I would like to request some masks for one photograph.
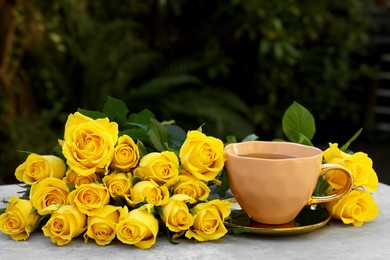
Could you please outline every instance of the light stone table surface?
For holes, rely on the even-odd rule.
[[[380,208],[380,214],[374,221],[366,223],[359,227],[355,227],[351,225],[345,225],[336,221],[331,221],[322,228],[306,233],[297,235],[278,237],[263,236],[252,234],[228,235],[219,240],[210,242],[196,242],[185,240],[177,245],[172,244],[164,237],[159,237],[156,243],[151,249],[145,250],[139,249],[133,246],[129,246],[116,241],[107,246],[97,246],[92,239],[88,244],[84,244],[82,238],[75,239],[69,244],[61,247],[54,244],[40,232],[34,232],[27,241],[13,241],[6,235],[0,232],[0,260],[53,259],[58,260],[67,259],[71,260],[76,259],[175,259],[185,260],[190,259],[211,260],[224,259],[328,259],[390,259],[390,186],[381,183],[379,188],[374,194],[375,200]],[[21,188],[15,185],[0,186],[0,200],[7,199],[16,194]],[[5,206],[0,203],[0,208]]]

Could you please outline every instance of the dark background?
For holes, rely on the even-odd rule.
[[[316,134],[312,143],[323,148],[327,142],[345,143],[362,126],[363,133],[351,148],[357,151],[366,151],[372,159],[381,182],[390,183],[387,171],[390,129],[389,94],[389,72],[390,21],[387,1],[351,0],[294,1],[242,0],[162,0],[65,1],[10,0],[0,2],[0,101],[1,106],[0,129],[0,183],[15,183],[14,170],[27,156],[19,150],[42,154],[49,153],[62,135],[66,116],[79,108],[101,110],[108,95],[124,100],[132,112],[138,112],[145,108],[152,110],[160,121],[174,119],[185,129],[196,129],[203,124],[203,132],[223,139],[230,134],[240,139],[254,132],[263,140],[285,137],[281,128],[281,119],[284,111],[293,101],[297,101],[312,112],[316,120]]]

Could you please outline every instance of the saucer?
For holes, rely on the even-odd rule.
[[[233,234],[248,233],[273,236],[280,236],[295,235],[305,233],[321,228],[330,220],[330,215],[323,205],[312,206],[308,206],[303,209],[293,221],[279,225],[271,225],[258,223],[250,219],[246,212],[242,210],[239,204],[234,198],[227,199],[231,204],[231,213],[229,218],[225,220],[224,224]]]

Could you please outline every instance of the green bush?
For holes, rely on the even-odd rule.
[[[333,136],[328,124],[340,131],[347,131],[346,136],[350,136],[362,123],[361,91],[354,87],[365,74],[368,68],[362,61],[368,40],[369,18],[366,12],[370,6],[371,1],[365,0],[280,1],[248,0],[210,1],[202,0],[92,1],[57,1],[36,3],[34,11],[40,13],[43,32],[43,41],[24,56],[22,70],[27,77],[20,79],[29,83],[37,94],[42,111],[51,111],[58,114],[51,117],[47,124],[51,133],[60,137],[67,113],[72,113],[78,108],[100,110],[108,95],[124,100],[131,111],[138,112],[145,108],[152,110],[160,120],[174,119],[185,128],[194,129],[202,125],[205,132],[222,138],[233,133],[240,139],[254,132],[263,140],[282,136],[280,125],[283,111],[295,100],[310,110],[316,118],[319,136]],[[38,131],[37,135],[29,131],[26,138],[11,136],[7,156],[13,153],[9,150],[20,146],[22,140],[33,139],[46,133]],[[29,126],[41,128],[40,123],[26,122]],[[8,133],[12,128],[6,128],[3,132]]]

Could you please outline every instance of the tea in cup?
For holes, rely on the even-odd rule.
[[[306,205],[323,203],[339,199],[351,191],[353,183],[352,175],[347,169],[340,165],[322,165],[322,151],[315,147],[288,142],[258,141],[247,141],[249,142],[232,143],[225,146],[225,151],[227,156],[227,160],[225,164],[229,183],[232,192],[236,200],[253,221],[265,224],[284,224],[292,221]],[[345,186],[334,194],[322,196],[312,196],[319,177],[331,170],[342,170],[347,177],[347,182]]]

